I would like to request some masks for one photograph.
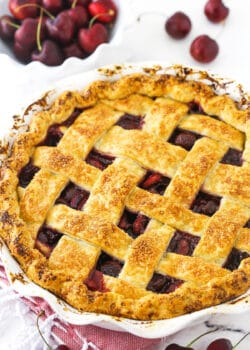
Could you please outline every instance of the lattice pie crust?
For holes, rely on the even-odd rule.
[[[229,300],[247,291],[250,285],[250,186],[249,109],[242,110],[226,95],[216,95],[212,88],[202,83],[167,75],[132,74],[115,81],[96,81],[82,92],[68,91],[57,98],[50,107],[33,115],[28,131],[18,136],[8,157],[1,168],[0,199],[1,235],[26,274],[31,280],[59,296],[77,309],[143,320],[164,319],[188,313]]]

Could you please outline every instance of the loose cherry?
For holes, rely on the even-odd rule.
[[[61,11],[63,10],[64,6],[63,0],[42,0],[42,7],[44,8],[52,14],[56,15],[57,14]]]
[[[177,12],[174,14],[169,18],[168,19],[165,24],[165,28],[168,34],[175,39],[182,39],[188,35],[191,29],[191,22],[188,16],[182,12]]]
[[[209,36],[205,35],[200,35],[193,41],[190,47],[190,53],[194,59],[202,63],[208,63],[214,60],[218,54],[219,50],[219,47],[216,41],[210,38]]]
[[[67,11],[63,11],[57,15],[55,19],[48,19],[46,23],[47,25],[48,35],[49,33],[50,38],[55,40],[65,45],[70,43],[72,41],[75,31],[75,25],[72,19],[69,15]]]
[[[89,18],[87,11],[84,7],[80,6],[76,6],[76,7],[69,9],[67,12],[69,16],[73,21],[74,22],[76,27],[79,28],[86,26],[87,26]]]
[[[214,340],[212,343],[211,342],[207,348],[207,350],[232,350],[233,348],[233,346],[230,340],[223,338],[222,338]]]
[[[45,40],[42,45],[42,47],[41,51],[37,50],[36,50],[32,53],[31,57],[33,61],[39,61],[45,64],[50,66],[54,66],[62,64],[63,60],[63,54],[61,49],[58,44],[54,42],[51,40]]]
[[[19,27],[17,20],[14,17],[7,15],[2,15],[4,16],[0,17],[0,38],[5,41],[13,41],[15,32]]]
[[[67,346],[62,344],[60,345],[58,345],[55,350],[69,350],[71,349]]]
[[[38,15],[39,11],[39,4],[39,0],[9,0],[9,2],[8,6],[11,13],[16,19],[22,20],[29,17],[35,17]]]
[[[105,26],[100,23],[95,23],[92,27],[87,29],[83,28],[79,30],[78,35],[78,42],[80,46],[85,52],[90,53],[94,52],[95,50],[99,45],[108,41],[108,32]]]
[[[222,0],[209,0],[206,4],[204,10],[204,12],[207,17],[211,22],[218,23],[222,21],[228,16],[229,12],[229,8],[228,8],[223,4]]]
[[[98,22],[99,21],[103,23],[108,23],[113,22],[116,16],[117,10],[117,9],[114,3],[110,0],[98,0],[90,3],[88,7],[89,13],[94,17],[98,18]]]

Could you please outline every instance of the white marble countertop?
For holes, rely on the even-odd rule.
[[[250,90],[250,43],[249,39],[250,27],[249,15],[250,7],[249,0],[234,1],[230,0],[224,0],[230,9],[230,14],[225,23],[216,25],[209,23],[203,14],[203,8],[206,1],[200,0],[187,1],[183,0],[123,0],[124,12],[121,19],[122,28],[112,44],[103,46],[94,57],[83,62],[75,59],[67,61],[62,67],[54,68],[48,68],[39,64],[24,66],[17,64],[6,56],[1,54],[5,49],[0,46],[0,83],[1,111],[0,130],[5,129],[11,116],[16,113],[32,99],[37,97],[57,80],[67,77],[72,74],[85,71],[108,64],[116,64],[128,62],[153,61],[159,61],[170,64],[178,63],[205,69],[236,80]],[[217,333],[205,336],[194,345],[194,349],[205,349],[210,340],[221,337],[225,337],[231,340],[233,344],[237,342],[243,334],[250,330],[249,325],[250,313],[249,309],[243,313],[230,315],[213,315],[193,327],[187,328],[168,338],[169,343],[175,342],[184,345],[200,334],[210,329],[211,325],[218,325],[220,329]],[[207,34],[216,39],[220,48],[219,56],[208,65],[199,64],[190,57],[189,48],[191,41],[200,34]],[[175,41],[168,37],[164,29],[164,25],[167,17],[179,9],[190,16],[193,25],[192,30],[188,37],[182,41]],[[1,333],[0,342],[0,350],[17,349],[10,346],[10,338],[15,336],[17,328],[22,326],[14,315],[6,318],[4,328],[0,326]],[[250,336],[238,346],[237,350],[246,350],[250,348]],[[10,306],[10,316],[14,311],[16,300]],[[162,350],[167,346],[162,344],[158,350]],[[3,6],[0,0],[0,11]],[[126,350],[121,347],[117,350]]]

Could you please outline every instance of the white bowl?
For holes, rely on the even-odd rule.
[[[75,66],[75,64],[81,65],[82,68],[89,65],[90,63],[97,62],[106,50],[112,50],[114,47],[114,53],[116,52],[116,48],[121,44],[122,38],[123,29],[125,25],[125,20],[129,12],[128,8],[130,1],[113,0],[117,6],[118,10],[118,14],[113,28],[111,34],[110,41],[107,43],[101,44],[91,55],[84,59],[81,59],[73,57],[66,59],[60,67],[64,67],[73,62]],[[10,46],[6,43],[0,39],[0,62],[2,57],[6,55],[10,58],[11,63],[16,64],[20,69],[26,66],[34,65],[34,69],[45,69],[49,71],[55,70],[58,67],[51,67],[47,66],[42,63],[38,62],[32,62],[28,64],[25,64],[17,60]],[[0,0],[0,16],[4,14],[9,14],[8,5],[8,0]]]
[[[81,312],[71,307],[63,301],[51,293],[35,284],[26,278],[22,273],[21,269],[4,244],[0,245],[0,256],[6,268],[9,279],[13,286],[21,295],[28,296],[38,296],[44,298],[61,318],[68,322],[79,325],[94,324],[105,328],[122,331],[126,331],[138,336],[146,338],[157,338],[170,335],[188,326],[194,325],[216,314],[223,315],[221,314],[231,315],[238,314],[250,310],[250,291],[245,295],[233,301],[186,315],[167,320],[151,321],[138,321],[106,315],[93,313]],[[53,100],[57,96],[64,90],[69,89],[81,89],[93,81],[99,79],[105,80],[118,78],[123,75],[138,72],[144,72],[146,68],[155,68],[159,69],[159,73],[178,74],[188,79],[201,80],[212,85],[218,94],[223,93],[228,93],[231,97],[237,101],[245,101],[247,95],[241,86],[235,82],[210,74],[207,77],[200,79],[198,70],[189,71],[181,66],[174,66],[169,67],[161,63],[147,63],[129,64],[121,66],[108,66],[103,69],[95,70],[72,76],[47,87],[46,91],[50,91],[49,100]],[[0,119],[0,130],[4,130],[7,135],[9,133],[7,124],[5,119]],[[111,77],[104,72],[110,72],[113,70],[114,74]]]

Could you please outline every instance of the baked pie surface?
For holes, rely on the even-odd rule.
[[[216,95],[211,87],[199,82],[185,80],[169,75],[132,74],[115,81],[95,81],[83,91],[67,91],[58,97],[50,107],[33,115],[28,130],[18,136],[9,155],[1,167],[0,199],[1,235],[29,278],[60,297],[77,309],[143,320],[165,319],[188,313],[229,300],[246,292],[250,286],[250,186],[249,109],[240,110],[227,95]]]

